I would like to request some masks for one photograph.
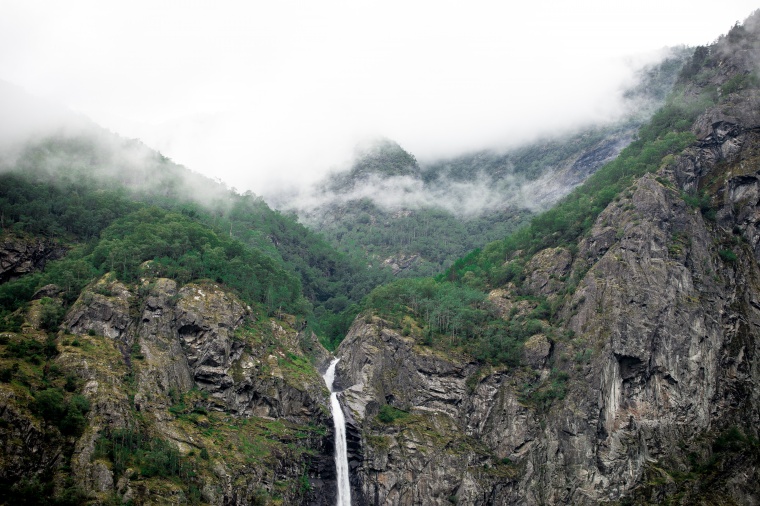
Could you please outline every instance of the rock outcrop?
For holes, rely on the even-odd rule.
[[[9,233],[3,233],[0,237],[0,284],[15,279],[32,272],[42,270],[47,262],[60,258],[65,254],[66,250],[62,245],[54,241],[33,237],[24,237]]]
[[[760,273],[752,246],[740,240],[734,247],[736,258],[727,260],[714,240],[722,233],[684,202],[678,191],[649,176],[639,181],[627,196],[606,210],[579,249],[572,269],[587,272],[563,309],[566,328],[574,333],[574,339],[554,342],[539,333],[525,342],[523,362],[546,381],[551,381],[551,367],[569,376],[564,399],[551,405],[548,411],[521,393],[521,384],[532,375],[523,370],[486,371],[471,363],[434,352],[377,319],[358,319],[339,351],[343,397],[356,433],[362,434],[361,445],[352,449],[356,477],[354,486],[369,504],[444,504],[454,499],[463,504],[592,504],[634,496],[647,486],[651,473],[664,473],[665,481],[694,467],[688,459],[709,459],[711,441],[733,426],[748,434],[760,421],[760,399],[754,387],[760,349],[754,336],[760,325]],[[559,255],[555,250],[538,253],[525,283],[535,294],[552,295],[551,284],[570,268],[565,260],[556,263],[559,276],[547,276],[544,259]],[[751,503],[760,497],[756,486],[734,493],[730,480],[716,481],[715,497],[741,498]],[[756,482],[760,472],[757,462],[742,460],[743,483]],[[403,412],[399,418],[385,424],[379,415],[385,405]],[[648,500],[665,490],[653,487]],[[700,496],[692,490],[681,492],[692,499]],[[738,210],[739,217],[752,213]]]
[[[310,333],[299,329],[293,317],[282,315],[274,319],[257,313],[219,285],[210,282],[179,285],[171,279],[146,277],[137,286],[125,284],[109,274],[85,288],[64,319],[54,364],[59,377],[64,371],[89,404],[83,432],[74,438],[43,422],[24,406],[34,405],[33,399],[14,399],[21,391],[1,389],[0,408],[4,422],[0,429],[6,440],[1,479],[5,484],[42,473],[66,475],[80,493],[102,502],[111,497],[148,504],[189,501],[188,492],[206,504],[243,505],[279,498],[289,504],[331,505],[335,492],[332,433],[327,389],[314,364],[321,365],[329,355]],[[151,477],[151,472],[117,466],[114,453],[109,453],[113,436],[165,441],[155,448],[177,448],[178,465],[193,466],[192,479],[183,484]],[[43,331],[28,326],[26,339],[50,340]],[[63,452],[71,452],[70,471],[61,469]],[[8,334],[3,343],[24,337]],[[40,303],[34,300],[28,311],[32,314]],[[310,350],[312,360],[303,351]]]

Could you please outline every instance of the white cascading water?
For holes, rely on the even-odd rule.
[[[330,398],[330,409],[334,420],[335,434],[335,459],[337,475],[337,485],[338,491],[337,506],[351,506],[349,474],[345,418],[337,396],[337,392],[334,391],[333,386],[335,375],[335,368],[340,359],[335,358],[330,364],[323,377],[327,386],[331,393]]]

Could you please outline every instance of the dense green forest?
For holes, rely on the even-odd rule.
[[[483,244],[506,236],[524,224],[532,214],[529,210],[510,207],[501,210],[466,218],[459,217],[444,209],[433,207],[395,212],[386,211],[369,199],[365,198],[351,203],[342,210],[337,207],[324,211],[341,217],[329,222],[323,222],[317,229],[341,251],[358,259],[366,258],[374,264],[402,262],[405,258],[410,259],[409,266],[399,270],[399,277],[432,276],[449,267],[454,259]]]
[[[112,271],[125,282],[136,282],[143,262],[150,260],[154,273],[184,282],[206,278],[221,282],[234,289],[247,303],[259,305],[267,311],[283,310],[301,316],[329,344],[340,340],[357,309],[353,306],[376,285],[389,278],[386,271],[371,268],[336,251],[326,241],[291,218],[269,208],[263,200],[250,193],[241,195],[145,150],[139,159],[142,168],[122,178],[123,170],[132,168],[128,161],[122,161],[118,150],[125,146],[112,139],[93,136],[48,138],[30,145],[0,177],[0,221],[4,230],[19,235],[32,235],[57,240],[70,251],[65,258],[49,264],[46,270],[0,286],[0,312],[5,319],[44,285],[54,283],[64,288],[64,300],[72,304],[82,287],[104,272]],[[204,201],[189,192],[195,187],[205,187]],[[132,141],[124,141],[128,149],[136,149]]]

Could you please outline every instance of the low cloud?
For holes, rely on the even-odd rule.
[[[55,3],[34,1],[5,3],[0,23],[0,78],[71,108],[127,138],[138,138],[185,166],[236,187],[269,197],[295,184],[310,184],[349,161],[356,141],[380,135],[396,140],[423,162],[484,149],[504,149],[545,136],[619,118],[623,113],[620,95],[644,61],[622,57],[642,54],[655,59],[659,48],[681,44],[706,44],[756,7],[748,0],[715,7],[681,0],[666,3],[647,0],[628,5],[588,0],[583,3],[532,2],[516,8],[504,2],[399,2],[348,4],[331,0],[315,3],[257,2],[216,5],[168,1],[158,3],[141,0],[118,5],[84,0]]]

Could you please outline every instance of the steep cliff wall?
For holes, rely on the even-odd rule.
[[[330,504],[336,486],[332,457],[332,430],[324,382],[302,349],[320,350],[311,358],[317,362],[327,354],[310,334],[297,332],[293,317],[270,318],[257,314],[220,286],[209,282],[181,286],[169,279],[145,277],[140,286],[127,286],[108,274],[85,290],[62,321],[62,329],[56,337],[33,325],[28,315],[21,334],[4,333],[5,348],[28,339],[45,340],[58,350],[52,366],[73,385],[59,391],[77,390],[89,403],[86,418],[79,431],[68,432],[64,424],[55,426],[43,417],[42,422],[22,384],[25,380],[35,398],[45,386],[54,388],[62,381],[24,366],[1,384],[4,440],[2,478],[8,482],[51,474],[61,489],[76,490],[81,500],[128,501],[143,504],[177,502],[237,505],[278,501],[288,504]],[[39,301],[27,310],[32,314]]]
[[[515,316],[535,297],[557,305],[549,334],[535,334],[524,344],[522,366],[492,368],[450,349],[428,347],[412,323],[402,327],[369,314],[359,317],[338,350],[343,396],[357,439],[353,449],[355,490],[367,504],[596,504],[600,503],[755,504],[760,502],[759,394],[756,387],[760,371],[760,286],[758,217],[760,170],[760,94],[750,86],[724,95],[697,117],[691,130],[697,140],[683,152],[665,158],[659,170],[640,179],[613,200],[578,244],[565,248],[551,248],[524,259],[525,281],[495,288],[490,297],[505,320]],[[751,77],[756,65],[745,51],[727,52],[724,41],[712,49],[710,79],[699,87],[684,85],[681,92],[689,96],[712,86],[727,90],[738,74]]]

